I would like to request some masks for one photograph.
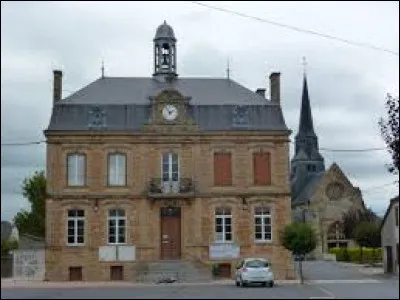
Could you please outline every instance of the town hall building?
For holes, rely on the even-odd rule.
[[[271,260],[276,279],[291,279],[294,275],[290,252],[284,249],[279,240],[279,231],[291,221],[291,198],[289,166],[289,130],[285,123],[281,105],[279,72],[270,74],[270,95],[265,96],[265,89],[249,90],[229,78],[188,78],[178,76],[177,40],[171,26],[165,22],[157,28],[154,40],[154,73],[146,78],[103,76],[67,97],[62,97],[62,71],[54,70],[53,108],[49,125],[45,132],[47,143],[46,257],[46,279],[52,281],[82,280],[87,281],[125,280],[138,281],[140,276],[149,270],[149,264],[156,262],[193,262],[206,266],[217,264],[225,266],[228,276],[232,274],[239,259],[245,257],[265,257]]]

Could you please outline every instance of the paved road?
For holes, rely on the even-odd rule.
[[[111,299],[115,298],[126,299],[208,299],[272,299],[276,298],[289,299],[338,299],[342,298],[365,299],[370,299],[374,298],[383,299],[399,299],[399,283],[398,279],[386,279],[360,283],[355,283],[352,281],[343,282],[327,281],[326,283],[298,285],[297,284],[287,285],[280,285],[273,288],[257,287],[237,288],[233,283],[216,285],[191,285],[187,286],[183,285],[115,287],[90,287],[68,288],[2,288],[1,293],[2,299],[71,299],[75,298],[88,299]]]
[[[374,276],[360,272],[359,270],[363,266],[346,265],[346,263],[339,262],[333,261],[307,261],[303,263],[303,272],[305,280],[358,280],[372,278],[378,279],[379,276]]]
[[[316,287],[331,297],[331,299],[399,299],[399,279],[386,279],[384,280],[380,280],[376,283],[334,283],[334,282],[316,285]]]

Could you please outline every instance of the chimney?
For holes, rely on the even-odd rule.
[[[280,103],[280,73],[278,72],[272,72],[270,76],[270,100],[273,102]]]
[[[62,71],[60,70],[54,70],[53,73],[53,103],[55,103],[60,100],[61,100],[62,96]]]
[[[263,97],[264,99],[265,97],[265,93],[266,89],[264,88],[259,88],[254,92],[257,94]]]

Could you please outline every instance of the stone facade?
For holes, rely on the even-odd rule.
[[[233,224],[233,242],[240,246],[240,257],[263,256],[271,258],[277,279],[292,278],[293,274],[290,253],[281,246],[278,238],[280,229],[290,221],[290,203],[288,167],[288,138],[282,135],[244,134],[230,132],[214,135],[149,136],[145,134],[117,136],[113,135],[96,135],[96,136],[69,134],[49,134],[47,149],[48,198],[46,204],[46,241],[47,247],[46,256],[47,280],[68,280],[69,267],[81,266],[83,280],[110,280],[110,266],[119,265],[124,266],[124,279],[135,280],[141,262],[160,260],[160,207],[170,205],[182,207],[181,228],[181,259],[197,259],[205,262],[209,262],[209,247],[214,241],[214,208],[219,205],[231,207]],[[160,176],[160,157],[163,152],[172,150],[179,154],[181,177],[194,178],[196,195],[189,199],[170,199],[150,200],[146,195],[147,186],[151,178]],[[99,247],[107,245],[107,210],[115,207],[124,208],[127,213],[127,244],[136,246],[136,260],[128,262],[99,262]],[[66,155],[73,151],[85,152],[87,160],[87,185],[83,188],[67,188],[66,183]],[[232,153],[232,167],[233,185],[228,187],[213,187],[213,152],[222,148]],[[111,151],[127,153],[127,187],[107,187],[107,154]],[[272,184],[266,187],[252,186],[252,152],[261,149],[271,152]],[[85,242],[83,246],[75,247],[68,247],[66,241],[67,209],[83,209],[85,213]],[[261,204],[268,206],[272,209],[272,242],[261,244],[254,242],[254,207]]]
[[[356,187],[354,187],[336,163],[334,163],[321,178],[310,197],[309,202],[295,207],[293,210],[293,217],[301,215],[301,217],[310,222],[314,227],[317,233],[318,241],[314,254],[318,257],[322,257],[322,253],[327,253],[329,244],[339,246],[356,246],[355,242],[346,238],[341,233],[340,227],[334,226],[341,222],[343,215],[351,209],[365,209],[364,204],[360,190]]]
[[[271,100],[249,90],[229,79],[183,78],[177,76],[176,39],[172,27],[165,22],[157,28],[154,40],[154,73],[152,78],[109,78],[104,76],[67,98],[61,99],[61,72],[54,72],[53,110],[49,126],[45,132],[47,144],[46,259],[46,276],[48,280],[137,280],[149,264],[163,259],[185,260],[208,265],[212,263],[229,263],[232,274],[238,260],[244,257],[259,256],[270,258],[277,279],[293,278],[294,274],[290,253],[281,246],[278,233],[291,219],[289,171],[289,131],[285,124],[280,103],[280,73],[271,73]],[[117,177],[119,186],[110,185],[110,174]]]

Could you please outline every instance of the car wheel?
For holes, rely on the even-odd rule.
[[[268,282],[268,287],[271,287],[271,289],[274,285],[274,283],[275,282],[272,281]]]

